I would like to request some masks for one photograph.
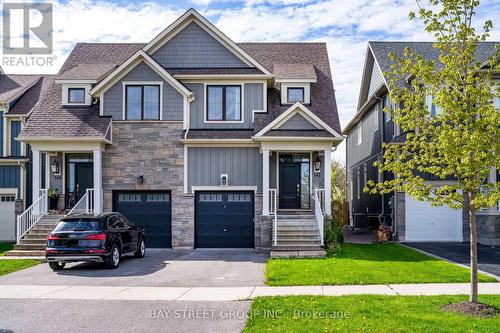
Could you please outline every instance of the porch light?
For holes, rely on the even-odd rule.
[[[319,157],[316,157],[315,161],[314,162],[314,172],[319,173],[321,169],[321,161]]]
[[[59,163],[55,160],[53,160],[51,164],[51,170],[53,174],[59,174],[60,172],[60,167]]]
[[[220,186],[228,186],[228,174],[221,174],[220,177]]]
[[[138,176],[137,179],[137,184],[142,185],[144,182],[144,176],[142,175],[140,176]]]

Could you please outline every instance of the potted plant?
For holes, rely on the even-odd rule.
[[[48,190],[47,195],[49,199],[49,210],[57,210],[58,198],[58,189],[54,189],[52,188]]]

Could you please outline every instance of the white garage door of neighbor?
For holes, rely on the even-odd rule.
[[[0,240],[15,240],[15,204],[12,200],[12,202],[0,202]]]
[[[416,200],[407,194],[405,200],[405,217],[406,223],[405,242],[411,242],[426,241],[459,242],[463,241],[462,228],[462,214],[461,210],[455,210],[446,205],[438,207],[432,207],[429,203]]]

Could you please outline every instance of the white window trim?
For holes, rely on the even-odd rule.
[[[280,89],[281,91],[281,104],[284,105],[292,105],[298,102],[289,103],[288,100],[288,88],[303,88],[304,90],[304,102],[299,102],[307,105],[311,104],[311,102],[310,83],[290,82],[291,83],[287,82],[288,83],[281,83]]]
[[[163,120],[163,81],[122,81],[122,121],[144,121],[146,122],[151,121],[159,121]],[[126,117],[126,87],[129,85],[159,85],[160,87],[159,119],[154,120],[144,119],[128,120]]]
[[[90,94],[91,85],[89,84],[62,84],[62,100],[61,102],[63,106],[90,106],[92,101],[92,98]],[[85,91],[85,99],[84,103],[70,103],[69,100],[69,89],[71,88],[84,89]]]
[[[232,82],[228,81],[226,82],[204,82],[203,84],[204,94],[203,92],[204,98],[203,104],[204,110],[204,124],[243,124],[245,116],[245,105],[244,101],[245,101],[244,91],[245,83],[241,82]],[[225,120],[208,120],[208,110],[207,105],[208,93],[207,86],[214,86],[212,85],[225,86],[240,86],[241,92],[241,99],[240,103],[241,105],[240,109],[241,115],[241,120],[236,121],[232,120],[227,121]]]

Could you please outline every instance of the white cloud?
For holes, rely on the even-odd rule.
[[[235,41],[325,41],[328,46],[341,124],[345,126],[355,113],[364,57],[368,40],[429,40],[430,36],[423,31],[421,24],[408,20],[408,11],[417,9],[415,0],[329,0],[325,1],[311,0],[252,0],[242,3],[237,0],[190,0],[203,8],[200,13],[214,19],[213,23]],[[117,5],[107,1],[77,0],[68,2],[60,0],[54,2],[54,41],[55,53],[58,58],[53,68],[34,69],[29,67],[3,67],[7,73],[26,73],[35,72],[56,73],[76,42],[147,42],[164,29],[188,8],[178,8],[171,2],[142,2],[134,4]],[[478,12],[477,22],[481,22],[488,18],[500,17],[500,5],[484,1]],[[491,36],[498,40],[500,36],[500,31],[496,26]],[[335,156],[340,156],[346,148],[339,148]]]

